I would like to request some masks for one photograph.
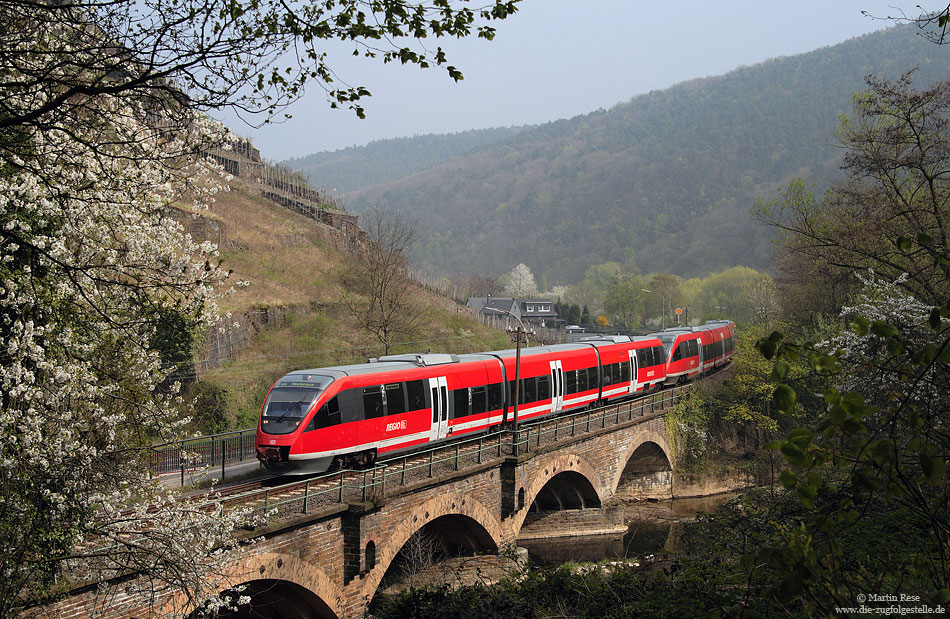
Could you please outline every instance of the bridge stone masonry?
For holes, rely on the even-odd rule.
[[[381,462],[374,470],[337,473],[292,484],[292,492],[273,488],[249,498],[270,514],[267,524],[252,533],[258,541],[247,544],[226,571],[227,586],[245,586],[241,594],[251,596],[251,607],[228,616],[313,617],[360,617],[382,584],[410,562],[421,538],[443,558],[513,553],[520,536],[532,537],[531,529],[547,518],[588,532],[607,523],[615,527],[611,500],[672,497],[672,458],[664,415],[686,389],[677,388],[636,400],[522,425],[516,433],[507,431],[461,440],[420,454]],[[37,612],[36,616],[86,617],[134,617],[165,616],[186,607],[184,597],[167,595],[145,604],[125,595],[105,601],[93,591],[85,591]]]

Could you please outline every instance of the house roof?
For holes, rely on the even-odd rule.
[[[506,297],[470,297],[467,302],[468,306],[473,308],[477,314],[499,315],[496,310],[510,311],[523,318],[557,318],[558,314],[554,309],[553,301],[546,299],[529,299]],[[535,309],[529,312],[527,310],[527,305],[537,306],[544,305],[550,308],[546,311],[539,311]]]

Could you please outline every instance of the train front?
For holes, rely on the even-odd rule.
[[[289,456],[299,453],[301,437],[312,417],[321,395],[334,380],[332,376],[297,371],[288,374],[277,381],[270,390],[263,404],[257,432],[257,457],[269,469],[285,472],[322,472],[328,469],[333,457],[300,460]]]

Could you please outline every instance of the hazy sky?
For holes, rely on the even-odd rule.
[[[233,117],[223,119],[237,134],[252,138],[266,159],[277,160],[358,145],[385,138],[547,122],[605,108],[651,90],[662,89],[688,79],[720,74],[774,57],[805,52],[885,27],[890,24],[863,16],[862,9],[880,16],[893,15],[903,8],[910,16],[918,14],[917,4],[936,9],[941,3],[900,0],[768,0],[639,2],[634,0],[523,0],[517,14],[496,24],[498,32],[494,42],[474,39],[427,41],[432,50],[439,43],[447,52],[450,62],[461,69],[466,79],[455,84],[440,67],[423,70],[349,56],[352,47],[343,47],[329,58],[331,65],[348,84],[366,86],[374,95],[364,101],[367,118],[361,121],[349,110],[330,110],[322,90],[316,87],[289,109],[292,120],[254,130]]]

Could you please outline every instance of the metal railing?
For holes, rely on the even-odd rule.
[[[192,438],[163,444],[153,445],[150,461],[150,473],[155,476],[171,473],[181,473],[183,486],[185,473],[201,467],[221,467],[221,478],[224,478],[228,464],[255,459],[256,428],[242,430]]]
[[[664,391],[621,403],[527,422],[517,433],[505,430],[459,440],[382,461],[374,467],[364,470],[344,470],[316,476],[306,480],[234,495],[221,499],[226,504],[250,504],[254,512],[265,513],[273,510],[272,517],[279,518],[309,513],[315,509],[328,506],[377,500],[392,494],[395,489],[463,470],[502,458],[532,453],[543,446],[552,446],[570,439],[636,421],[646,420],[663,413],[674,405],[689,386]]]
[[[669,389],[623,402],[608,405],[595,409],[584,410],[541,419],[527,423],[519,429],[512,445],[513,455],[532,452],[543,445],[557,443],[565,438],[572,437],[639,419],[652,417],[674,406],[677,400],[690,386],[689,385]]]

